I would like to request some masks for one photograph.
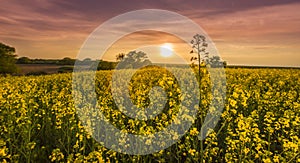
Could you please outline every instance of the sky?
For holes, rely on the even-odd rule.
[[[100,25],[114,17],[130,11],[142,9],[160,9],[172,11],[187,17],[195,22],[204,30],[214,43],[222,59],[231,65],[289,66],[296,67],[300,67],[300,1],[296,0],[193,0],[188,1],[180,0],[133,0],[129,1],[119,0],[32,0],[25,1],[13,0],[8,1],[1,0],[0,11],[0,41],[16,48],[18,57],[25,56],[31,58],[45,58],[49,59],[69,57],[76,58],[80,49],[90,34]],[[154,31],[147,31],[130,34],[119,40],[110,47],[105,54],[104,59],[113,60],[118,53],[126,53],[142,46],[150,46],[154,45],[158,47],[162,44],[169,42],[173,43],[173,50],[180,54],[184,58],[188,59],[190,49],[180,39],[175,36],[166,33]],[[119,28],[127,28],[126,23],[122,23]],[[181,30],[186,30],[175,25],[172,27]],[[168,59],[171,61],[172,57]]]

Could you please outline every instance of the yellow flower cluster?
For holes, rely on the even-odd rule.
[[[300,84],[300,71],[296,69],[226,69],[227,88],[224,111],[216,128],[203,140],[198,139],[206,113],[213,113],[216,108],[208,109],[212,101],[211,80],[206,69],[201,69],[201,92],[201,100],[200,105],[191,103],[191,94],[182,95],[180,82],[184,82],[190,87],[196,89],[192,84],[188,85],[190,79],[187,75],[184,81],[179,81],[166,69],[155,67],[138,70],[133,76],[129,85],[124,87],[129,90],[132,103],[138,106],[137,114],[142,115],[154,99],[148,94],[155,85],[161,87],[165,92],[167,102],[154,118],[147,120],[141,120],[130,118],[116,106],[111,91],[111,80],[113,71],[103,71],[97,72],[95,81],[98,106],[108,121],[115,127],[126,133],[144,135],[148,136],[163,130],[171,124],[183,125],[182,120],[192,120],[191,115],[183,114],[183,118],[176,118],[182,109],[181,104],[183,100],[190,104],[192,109],[199,109],[197,118],[182,138],[177,131],[171,131],[168,136],[179,141],[170,147],[150,155],[136,156],[119,153],[107,148],[93,139],[92,135],[102,130],[95,130],[98,113],[87,108],[84,112],[88,113],[89,117],[83,117],[81,122],[75,109],[72,93],[72,74],[61,74],[33,77],[0,77],[0,162],[134,162],[199,162],[203,160],[207,162],[300,162]],[[117,140],[119,144],[129,148],[128,138],[124,136]],[[180,74],[185,74],[185,70],[181,68],[174,68]],[[146,144],[151,144],[155,139],[147,139]],[[117,91],[122,95],[123,91],[120,87]],[[185,113],[189,113],[189,109],[184,109]],[[159,142],[163,146],[167,142]],[[119,83],[125,83],[120,79]],[[111,140],[108,134],[107,140]]]

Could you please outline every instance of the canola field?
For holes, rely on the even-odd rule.
[[[0,162],[145,162],[300,162],[300,69],[238,69],[226,68],[226,93],[225,106],[217,125],[203,141],[199,140],[197,136],[199,132],[211,100],[211,90],[209,74],[204,68],[201,73],[200,81],[200,107],[195,121],[186,133],[175,143],[167,148],[148,155],[133,155],[117,152],[96,141],[84,126],[79,118],[75,108],[72,92],[72,74],[56,74],[52,75],[19,77],[12,76],[0,77]],[[164,69],[154,67],[137,71],[128,86],[130,97],[133,103],[140,108],[145,108],[151,103],[151,99],[148,95],[151,88],[158,85],[165,90],[167,101],[160,113],[148,120],[137,120],[126,116],[115,104],[111,91],[111,80],[113,71],[101,71],[97,72],[95,81],[97,98],[99,108],[112,125],[125,132],[143,135],[153,134],[174,123],[174,117],[179,114],[181,91],[176,80],[172,74]],[[126,146],[126,140],[118,140],[122,146]],[[171,136],[176,138],[176,133]],[[198,74],[196,68],[194,74]]]

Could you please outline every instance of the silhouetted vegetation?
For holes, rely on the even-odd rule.
[[[112,62],[101,60],[100,59],[97,70],[110,70],[115,69],[115,68],[117,64],[116,62]]]
[[[76,61],[75,59],[72,59],[68,57],[66,57],[61,60],[59,60],[57,64],[62,65],[74,65]]]
[[[30,72],[25,75],[27,76],[34,76],[47,75],[48,73],[44,71],[38,71],[34,72]]]
[[[62,59],[31,59],[27,57],[20,57],[22,58],[18,58],[16,62],[18,64],[45,64],[62,65],[74,65],[76,60],[74,59],[72,59],[68,57],[66,57]]]
[[[30,58],[26,57],[20,57],[22,58],[18,58],[16,62],[18,64],[32,64],[32,60]]]
[[[194,57],[191,57],[191,61],[197,61],[199,66],[199,73],[200,71],[200,67],[203,66],[208,66],[213,68],[220,67],[225,67],[227,66],[227,62],[222,60],[221,59],[219,56],[213,55],[209,56],[209,52],[205,51],[208,46],[208,44],[206,40],[206,37],[202,35],[197,34],[193,36],[193,40],[191,42],[193,50],[190,51],[191,54],[195,53],[198,55]]]
[[[75,63],[81,66],[86,66],[88,70],[96,64],[97,70],[111,70],[115,69],[118,65],[119,68],[140,68],[152,64],[148,57],[146,53],[139,51],[132,51],[126,54],[122,53],[116,55],[116,62],[107,61],[103,60],[95,60],[88,58],[82,60],[78,60],[67,57],[60,59],[33,59],[26,57],[15,58],[17,57],[15,48],[4,44],[0,42],[0,75],[5,75],[9,74],[18,75],[43,75],[57,73],[64,73],[73,72],[74,65]],[[190,53],[198,55],[196,56],[192,56],[190,61],[197,61],[197,64],[192,63],[191,65],[192,67],[196,66],[200,69],[202,67],[208,66],[213,68],[216,67],[241,68],[288,68],[286,67],[277,67],[255,66],[227,65],[227,62],[222,60],[219,56],[209,56],[206,50],[207,44],[205,36],[200,35],[196,34],[191,42],[193,49]],[[171,67],[181,68],[185,66],[180,64],[162,63],[157,63],[155,64],[163,66],[166,64]],[[202,66],[197,66],[200,64]],[[21,69],[23,71],[18,71]]]
[[[226,61],[222,61],[220,57],[218,56],[213,56],[209,58],[207,62],[207,64],[211,65],[209,66],[214,68],[219,67],[226,67],[227,66],[227,62]]]
[[[60,61],[59,59],[31,59],[27,57],[20,57],[22,58],[18,58],[16,62],[18,64],[49,64],[58,65]]]
[[[16,52],[14,47],[11,47],[2,43],[0,43],[0,74],[13,74],[18,72],[18,68],[15,63],[16,63],[16,59],[17,55],[15,55],[15,51]]]
[[[122,61],[124,59],[125,55],[124,53],[121,53],[117,55],[116,58],[117,62]]]
[[[58,69],[58,73],[64,73],[73,72],[73,68],[75,68],[73,66],[69,67],[71,66],[63,66],[65,67],[61,67]]]
[[[116,56],[118,62],[119,59],[119,65],[118,67],[123,69],[126,68],[138,68],[151,64],[151,62],[148,57],[147,54],[141,51],[131,51],[125,55],[124,54],[120,54]]]

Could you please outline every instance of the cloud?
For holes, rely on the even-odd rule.
[[[89,34],[100,24],[109,19],[122,13],[137,9],[154,8],[169,10],[177,12],[190,18],[202,26],[228,60],[235,57],[235,55],[243,53],[247,55],[251,53],[268,56],[268,53],[273,53],[277,51],[286,51],[290,57],[298,54],[300,38],[300,11],[299,13],[300,3],[296,0],[288,0],[284,1],[280,0],[265,1],[255,0],[230,0],[226,1],[216,0],[194,0],[190,1],[176,0],[158,0],[154,1],[138,0],[133,0],[129,2],[118,0],[100,0],[102,1],[90,0],[85,1],[79,0],[33,0],[25,1],[12,0],[1,2],[0,11],[0,41],[11,44],[16,47],[20,56],[25,55],[32,57],[48,58],[70,56],[75,57],[81,45]],[[158,33],[152,33],[142,32],[135,35],[132,42],[143,41],[146,37],[149,43],[154,42],[162,34]],[[176,21],[172,21],[171,25],[183,31],[186,30],[176,26]],[[120,28],[128,28],[127,23],[120,24]],[[289,59],[293,65],[298,64]]]

